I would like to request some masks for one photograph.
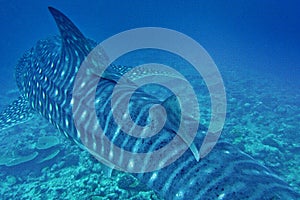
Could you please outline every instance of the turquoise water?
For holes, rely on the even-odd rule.
[[[77,1],[70,3],[53,1],[41,3],[30,1],[25,4],[18,1],[1,1],[1,20],[2,32],[1,47],[0,108],[4,109],[11,102],[20,95],[13,77],[15,64],[22,54],[39,40],[59,33],[46,6],[51,5],[63,11],[80,29],[88,37],[100,41],[121,31],[137,27],[154,26],[170,28],[187,34],[202,44],[217,64],[225,84],[227,99],[227,117],[221,138],[233,144],[270,169],[300,193],[300,161],[299,130],[300,112],[299,62],[298,58],[300,41],[298,36],[300,24],[294,3],[280,4],[264,2],[242,3],[235,2],[231,4],[223,2],[216,4],[194,1],[188,3],[168,1],[161,3],[157,1],[143,3],[136,1],[126,4],[116,1],[111,3],[94,1],[87,2]],[[43,118],[35,116],[31,121],[1,131],[1,152],[0,157],[1,199],[161,199],[153,191],[128,174],[115,171],[110,175],[108,170],[94,158],[70,141]],[[207,127],[210,114],[207,90],[198,76],[188,70],[189,65],[184,62],[176,62],[167,55],[159,58],[166,63],[173,63],[175,68],[183,71],[196,88],[201,108],[201,122]],[[153,53],[136,55],[123,60],[123,64],[133,65],[153,59]]]

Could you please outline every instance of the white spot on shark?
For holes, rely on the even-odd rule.
[[[135,164],[133,160],[131,159],[130,159],[128,164],[128,168],[131,169],[135,168],[134,167],[134,163]]]
[[[179,191],[179,192],[175,194],[176,198],[182,198],[184,195],[183,191]]]
[[[77,130],[77,138],[80,138],[81,136],[81,134],[79,130]]]
[[[157,177],[157,173],[155,173],[157,172],[153,173],[150,179],[150,181],[154,181]]]
[[[73,106],[74,102],[74,101],[73,97],[70,102],[71,106]]]
[[[65,120],[66,127],[69,127],[69,122],[67,118]]]
[[[83,121],[85,119],[87,115],[87,111],[85,111],[87,110],[83,111],[81,118]]]
[[[110,150],[109,155],[109,159],[112,160],[114,155],[112,150],[111,152]]]
[[[84,87],[86,83],[84,82],[82,82],[80,86],[82,89]]]

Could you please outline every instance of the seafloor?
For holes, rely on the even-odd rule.
[[[0,199],[131,199],[141,200],[160,199],[152,190],[141,184],[130,175],[115,171],[110,175],[109,170],[99,163],[93,157],[70,141],[45,120],[38,116],[32,120],[0,132]],[[277,80],[271,75],[261,75],[257,73],[248,71],[241,71],[236,68],[226,68],[221,69],[226,87],[228,106],[226,123],[221,137],[237,146],[271,169],[294,188],[300,192],[300,130],[299,126],[300,116],[299,104],[300,100],[300,90],[290,85],[287,81]],[[5,94],[1,94],[0,100],[2,108],[18,96],[18,90],[7,90]],[[199,94],[202,115],[204,118],[201,122],[207,125],[207,119],[209,114],[207,98],[201,99],[201,94]],[[191,74],[188,80],[195,80]]]

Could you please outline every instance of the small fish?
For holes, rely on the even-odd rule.
[[[88,55],[97,44],[84,36],[74,24],[63,14],[54,8],[48,7],[55,20],[61,35],[41,40],[21,57],[16,68],[16,80],[21,96],[0,114],[0,130],[4,129],[29,120],[34,113],[38,113],[45,118],[70,139],[84,149],[86,149],[75,126],[72,110],[72,94],[75,78],[81,64]],[[286,183],[252,158],[228,143],[220,141],[206,157],[198,161],[194,157],[192,150],[188,149],[180,158],[171,164],[159,170],[152,172],[132,174],[142,182],[146,184],[164,198],[172,200],[180,199],[184,200],[191,199],[300,199],[300,195],[296,192]],[[170,141],[176,133],[178,125],[172,121],[178,119],[178,102],[172,96],[162,102],[141,89],[132,97],[129,105],[133,120],[143,125],[147,124],[149,110],[152,105],[157,104],[163,105],[171,119],[169,124],[158,134],[153,138],[146,138],[140,139],[132,137],[121,131],[113,119],[110,102],[112,92],[117,80],[131,68],[120,66],[112,65],[107,70],[98,84],[95,100],[95,106],[99,122],[106,135],[113,143],[126,150],[138,153],[154,151]],[[194,143],[198,146],[203,138],[197,135]],[[204,131],[204,127],[200,126],[199,131]],[[91,127],[94,124],[86,124]],[[120,162],[124,161],[120,157]]]

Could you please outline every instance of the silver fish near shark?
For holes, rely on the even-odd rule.
[[[16,79],[21,96],[0,114],[0,130],[10,127],[27,120],[35,113],[39,113],[70,139],[84,149],[86,149],[82,143],[75,125],[72,110],[72,94],[75,78],[81,64],[92,49],[96,46],[95,42],[86,38],[79,30],[66,16],[56,9],[49,7],[59,29],[61,35],[38,41],[36,45],[26,52],[20,60],[16,68]],[[146,184],[164,198],[172,200],[177,199],[300,199],[300,195],[287,184],[268,169],[244,153],[228,143],[219,141],[209,155],[199,161],[195,160],[193,152],[189,149],[175,162],[159,170],[152,172],[132,174],[142,182]],[[160,104],[164,106],[169,116],[167,125],[158,134],[151,138],[138,139],[130,136],[120,130],[113,118],[110,103],[112,91],[118,79],[131,68],[113,65],[107,69],[97,87],[95,102],[95,106],[99,123],[103,129],[105,134],[114,144],[128,151],[137,152],[151,152],[160,148],[171,140],[176,133],[178,125],[175,121],[180,118],[178,114],[179,104],[173,96],[162,102],[141,89],[137,91],[132,97],[129,105],[133,119],[142,126],[147,123],[149,110],[153,104]],[[199,133],[193,142],[198,146],[203,139]],[[87,119],[86,126],[94,126]],[[206,129],[201,125],[198,132]],[[120,162],[124,161],[120,157]]]

